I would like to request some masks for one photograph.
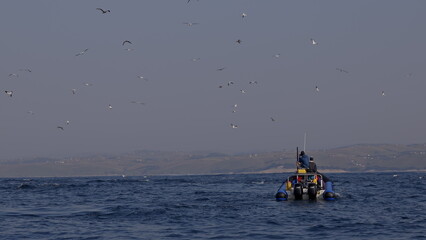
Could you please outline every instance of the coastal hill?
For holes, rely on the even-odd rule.
[[[57,159],[44,158],[0,160],[0,177],[60,177],[83,176],[109,176],[120,175],[132,176],[175,174],[219,174],[242,173],[261,173],[290,172],[295,171],[296,149],[292,150],[272,152],[243,153],[230,155],[221,153],[201,152],[176,152],[154,151],[137,151],[130,153],[115,155],[102,154],[89,156]],[[391,144],[361,144],[331,149],[307,151],[307,154],[314,157],[319,170],[323,172],[357,172],[380,171],[426,171],[426,144],[399,145]]]

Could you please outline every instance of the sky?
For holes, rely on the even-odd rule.
[[[425,1],[365,0],[354,1],[208,0],[87,1],[3,0],[0,11],[1,52],[0,56],[1,118],[0,159],[78,156],[82,154],[109,153],[113,154],[142,150],[185,151],[207,151],[229,153],[285,150],[303,146],[306,132],[306,149],[321,149],[357,144],[389,143],[394,144],[425,143],[426,61]],[[111,11],[104,14],[98,8]],[[11,98],[5,91],[13,91]]]

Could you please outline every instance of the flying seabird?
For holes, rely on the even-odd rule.
[[[312,38],[310,40],[312,45],[318,45],[318,42]]]
[[[226,84],[229,86],[235,83],[231,81],[230,81]]]
[[[235,41],[239,44],[241,44],[242,41],[239,39]]]
[[[381,93],[382,96],[385,96],[385,92],[383,90]]]
[[[58,129],[64,130],[65,129],[61,126],[57,126]]]
[[[19,71],[23,71],[32,72],[30,69],[26,68],[27,69],[19,69]]]
[[[245,90],[240,90],[240,92],[244,94],[245,92],[246,94]]]
[[[93,84],[89,83],[84,83],[85,86],[93,86]]]
[[[246,13],[242,13],[241,16],[243,18],[247,17],[247,14]]]
[[[257,84],[259,82],[255,81],[249,81],[249,84]]]
[[[122,42],[123,47],[126,43],[132,44],[132,42],[128,40],[126,40]]]
[[[86,49],[82,51],[74,55],[77,56],[84,55],[89,49]]]
[[[72,90],[72,94],[76,94],[76,89],[70,89]]]
[[[222,71],[227,68],[225,67],[220,67],[222,68],[218,68],[217,71]]]
[[[236,128],[238,128],[238,126],[234,124],[231,123],[231,127],[235,129]]]
[[[271,121],[275,122],[274,121],[276,120],[272,117],[270,117]]]
[[[200,23],[192,22],[184,22],[182,23],[188,26],[191,26],[199,24]]]
[[[194,58],[191,60],[195,62],[200,60],[202,58]]]
[[[341,72],[344,73],[349,73],[349,72],[341,68],[336,68],[336,70]]]
[[[5,93],[11,97],[12,97],[13,93],[13,91],[10,91],[6,90]]]
[[[315,88],[315,89],[318,93],[319,91],[319,89],[317,85]]]
[[[279,58],[281,54],[279,53],[274,55],[275,58]]]
[[[236,108],[239,106],[236,104],[235,103],[233,107],[234,109],[233,108],[232,113],[236,113],[237,112]]]
[[[112,107],[109,103],[108,108],[108,109],[112,109]]]
[[[19,77],[19,75],[15,73],[12,73],[7,76],[11,77]]]
[[[30,110],[31,111],[27,111],[28,114],[34,115],[35,113],[34,112]]]
[[[138,78],[143,80],[148,81],[148,79],[144,77],[139,75],[138,77],[137,75]]]
[[[108,13],[112,11],[108,10],[104,10],[101,8],[96,8],[96,10],[98,10],[102,12],[102,14]]]
[[[67,119],[66,124],[69,125],[70,123],[69,119],[68,121]]]

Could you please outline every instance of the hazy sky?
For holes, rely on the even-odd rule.
[[[328,1],[194,0],[106,1],[23,1],[2,1],[0,11],[1,53],[0,76],[1,88],[0,159],[40,156],[75,156],[86,153],[118,153],[143,149],[150,150],[215,151],[231,153],[290,149],[303,146],[303,135],[307,133],[307,149],[329,148],[360,143],[425,143],[426,64],[426,1],[359,0],[355,1]],[[95,8],[110,9],[110,13],[103,14]],[[5,91],[13,91],[13,96],[6,95]],[[319,44],[312,46],[311,37]],[[82,55],[75,56],[86,49],[90,49]],[[125,39],[132,42],[123,46]],[[183,23],[198,23],[191,26]],[[230,128],[235,123],[239,128]]]

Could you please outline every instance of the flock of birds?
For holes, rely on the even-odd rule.
[[[75,54],[76,57],[81,57],[89,52],[89,48],[87,48]],[[110,14],[112,10],[100,8],[95,9],[102,14]],[[234,85],[234,81],[228,81],[227,83],[219,86],[219,88],[230,87],[228,86]],[[310,38],[310,44],[313,46],[318,46],[319,42],[314,38]],[[125,40],[120,44],[123,46],[131,46],[133,43],[129,40]],[[13,97],[14,91],[9,89],[4,91],[8,97]],[[348,70],[341,68],[336,68],[336,72],[337,71],[344,74],[349,74]],[[187,26],[192,26],[200,24],[196,22],[183,22],[183,24]],[[10,73],[9,76],[11,78],[18,78],[20,74],[16,73]],[[230,128],[234,129],[238,128],[238,124],[234,123],[230,123]],[[239,16],[243,19],[248,18],[248,14],[244,12]],[[234,103],[232,113],[236,113],[238,105]],[[235,44],[243,44],[243,40],[239,39],[235,40]],[[317,84],[313,90],[318,93],[321,90]],[[136,104],[145,105],[145,102],[135,101],[130,102]],[[19,69],[19,71],[24,71],[30,73],[33,71],[27,68],[25,69]],[[74,88],[70,90],[73,95],[77,94],[77,90],[78,89]],[[254,85],[258,84],[258,81],[249,81],[249,85]],[[64,131],[65,127],[58,124],[57,129]],[[223,71],[227,69],[226,67],[220,67],[215,70],[219,71]],[[138,76],[136,77],[142,80],[148,81],[148,79],[143,76]],[[248,92],[244,89],[240,89],[240,94],[245,94]],[[281,54],[277,53],[272,57],[280,58]],[[273,123],[276,121],[275,117],[271,116],[270,119]],[[112,105],[108,104],[106,109],[112,110]],[[202,58],[193,58],[192,61],[196,62]],[[94,84],[88,83],[84,83],[85,86],[91,86]],[[385,96],[385,92],[383,90],[380,95]],[[66,120],[66,125],[70,124],[70,120]],[[130,48],[124,49],[128,51],[134,50]],[[32,111],[27,112],[32,115],[35,113]],[[191,0],[188,0],[187,4],[191,2]]]

